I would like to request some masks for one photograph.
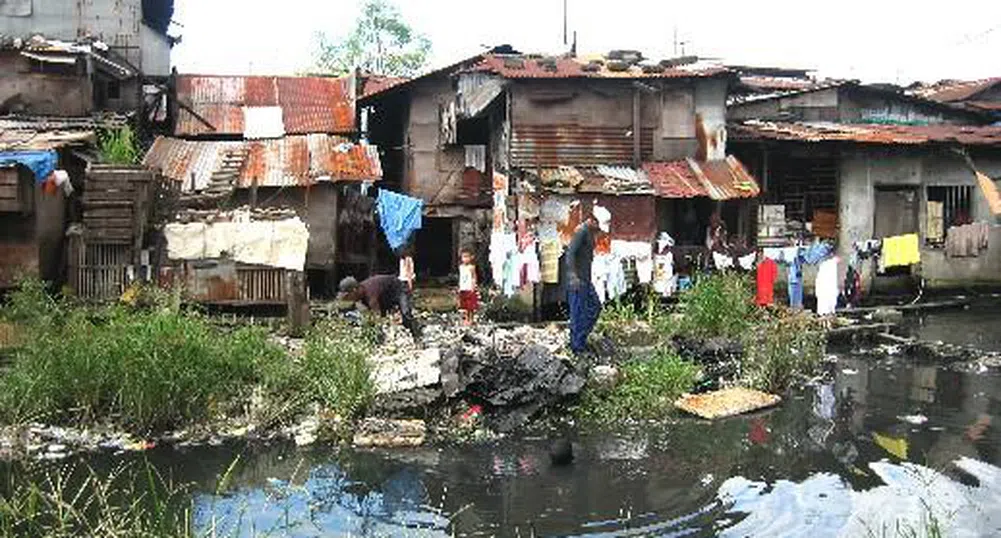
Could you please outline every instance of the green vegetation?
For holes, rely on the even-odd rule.
[[[606,389],[596,388],[585,393],[580,409],[581,414],[584,418],[598,422],[609,422],[625,419],[657,419],[673,412],[673,402],[682,394],[692,389],[699,374],[698,367],[679,358],[670,349],[662,348],[650,359],[635,358],[623,365],[620,371],[620,380],[614,387]]]
[[[102,162],[106,164],[131,165],[140,162],[141,154],[137,139],[131,127],[126,126],[120,128],[104,130],[98,135],[98,150]]]
[[[783,317],[765,320],[752,328],[743,338],[744,354],[742,365],[744,379],[750,385],[763,391],[781,392],[790,386],[797,378],[809,375],[816,370],[823,356],[826,346],[825,336],[816,319],[805,313],[799,313]]]
[[[200,314],[168,308],[135,309],[119,306],[91,310],[47,297],[41,283],[27,281],[13,295],[1,315],[24,331],[23,344],[11,351],[11,362],[0,378],[0,423],[17,424],[36,420],[54,424],[87,424],[106,421],[140,434],[165,430],[239,412],[256,387],[264,390],[272,416],[268,423],[280,422],[305,410],[313,402],[348,418],[360,413],[371,399],[372,389],[365,357],[371,341],[359,328],[342,325],[325,325],[309,334],[302,357],[291,358],[258,327],[221,330]]]
[[[71,467],[40,473],[16,465],[0,485],[0,538],[93,536],[122,537],[176,537],[191,536],[191,512],[185,489],[170,482],[149,466],[122,466],[102,477],[92,469]]]
[[[341,75],[351,73],[357,68],[369,73],[394,76],[415,76],[426,66],[432,43],[427,37],[415,31],[403,18],[397,7],[385,0],[367,0],[362,7],[362,12],[350,34],[334,42],[325,34],[318,35],[317,54],[314,69],[320,72]]]
[[[697,280],[693,289],[681,295],[681,308],[684,315],[683,332],[692,336],[705,338],[714,337],[734,338],[746,332],[758,318],[758,311],[752,300],[752,284],[749,277],[735,273],[723,272],[701,277]]]

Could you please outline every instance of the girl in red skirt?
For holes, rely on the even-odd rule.
[[[459,267],[459,287],[458,296],[459,308],[463,313],[463,321],[464,325],[468,326],[473,324],[478,305],[477,284],[475,257],[471,250],[467,249],[463,249],[460,254],[461,260]]]

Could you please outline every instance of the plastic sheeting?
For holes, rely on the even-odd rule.
[[[0,152],[0,166],[8,166],[20,164],[31,170],[37,182],[40,183],[46,180],[56,169],[58,158],[56,152],[52,150],[26,150],[22,151],[6,151]]]

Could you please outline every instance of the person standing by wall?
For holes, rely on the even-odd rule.
[[[459,278],[458,301],[459,308],[463,313],[463,321],[465,326],[470,326],[474,323],[476,311],[478,310],[477,279],[476,272],[475,257],[472,250],[468,248],[464,248],[461,252],[461,259],[459,267]]]
[[[608,233],[610,229],[611,214],[605,207],[595,205],[592,214],[578,228],[568,246],[565,256],[570,317],[570,346],[573,354],[580,354],[586,351],[588,336],[596,324],[601,311],[601,304],[592,282],[591,273],[597,233]]]

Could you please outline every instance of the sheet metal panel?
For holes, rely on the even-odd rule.
[[[633,162],[633,141],[629,128],[578,126],[580,125],[514,125],[511,144],[511,163],[513,167],[554,167],[562,165],[588,165],[593,166],[627,164]],[[653,128],[643,128],[641,134],[641,158],[649,158],[653,152]]]
[[[165,137],[158,137],[143,160],[146,166],[161,169],[164,176],[182,183],[182,191],[192,190],[191,177],[195,176],[194,189],[201,190],[208,186],[213,174],[222,168],[224,156],[228,153],[241,150],[246,151],[247,156],[240,171],[236,186],[242,188],[254,186],[292,186],[307,185],[319,181],[378,181],[383,176],[377,147],[365,144],[355,144],[341,137],[326,135],[288,136],[283,139],[255,141],[229,141],[223,142],[188,140]]]

